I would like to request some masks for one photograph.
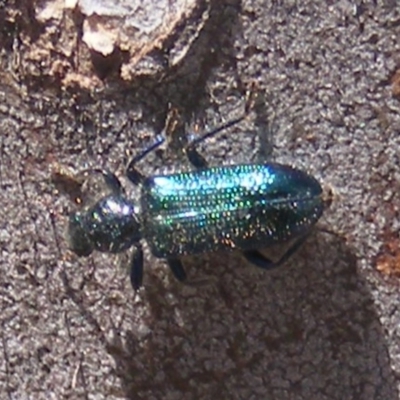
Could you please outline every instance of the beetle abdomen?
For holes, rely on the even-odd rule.
[[[155,257],[174,257],[179,255],[200,253],[225,249],[252,249],[266,247],[274,243],[292,239],[305,233],[317,222],[324,210],[321,187],[317,180],[303,171],[284,165],[269,163],[225,166],[168,175],[155,176],[147,179],[143,184],[141,201],[144,223],[144,235]]]

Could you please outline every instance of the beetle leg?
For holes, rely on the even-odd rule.
[[[298,250],[308,237],[308,234],[301,237],[294,242],[286,251],[281,257],[280,259],[274,262],[263,255],[263,254],[256,250],[249,250],[242,252],[246,260],[257,267],[267,270],[273,269],[283,264]]]
[[[193,287],[197,287],[209,285],[216,282],[214,278],[203,278],[188,282],[187,279],[186,273],[183,266],[181,261],[179,259],[169,258],[167,262],[173,274],[177,280],[186,285]]]
[[[256,250],[245,250],[247,251],[243,251],[243,255],[248,262],[257,267],[260,268],[268,270],[268,269],[272,269],[278,266],[277,263],[275,263],[271,260],[264,256],[263,254]]]
[[[142,285],[143,275],[143,250],[141,244],[137,243],[133,252],[131,261],[130,270],[130,278],[131,284],[135,292],[140,289]]]
[[[108,170],[100,170],[99,172],[101,173],[105,182],[107,186],[113,193],[117,194],[121,194],[123,191],[123,189],[120,181],[115,174]]]
[[[208,164],[208,163],[204,157],[199,153],[195,147],[189,146],[188,146],[185,152],[188,159],[194,168],[198,169],[207,168]]]
[[[201,143],[207,139],[215,136],[219,133],[241,122],[246,118],[253,107],[254,103],[255,91],[252,86],[247,94],[245,109],[242,115],[234,119],[230,120],[219,126],[215,128],[210,131],[204,133],[189,142],[185,149],[189,161],[196,169],[202,168],[206,168],[208,164],[204,157],[197,151],[196,146]]]
[[[204,133],[200,136],[190,141],[185,150],[187,157],[189,161],[196,169],[205,168],[208,166],[206,159],[197,151],[196,146],[201,143],[205,140],[216,135],[221,132],[235,125],[245,119],[247,112],[245,114],[235,119],[229,121],[210,131]]]
[[[163,135],[158,135],[156,141],[137,155],[131,158],[126,168],[126,174],[128,178],[133,184],[137,185],[143,182],[144,176],[141,172],[137,169],[136,164],[164,143],[165,139]]]
[[[177,280],[183,283],[186,283],[186,273],[183,266],[181,261],[179,259],[173,258],[169,258],[168,257],[167,262],[173,274]]]
[[[110,189],[112,193],[117,194],[121,194],[123,191],[122,185],[116,175],[107,169],[95,168],[89,168],[78,172],[75,176],[76,181],[80,183],[81,181],[81,187],[88,175],[93,174],[100,174],[104,181],[106,186]]]

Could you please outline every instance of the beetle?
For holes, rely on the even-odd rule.
[[[130,266],[130,281],[135,292],[141,287],[143,274],[143,251],[141,241],[146,240],[154,257],[166,259],[174,276],[181,282],[186,282],[186,275],[180,256],[223,250],[240,250],[246,259],[255,266],[268,270],[283,264],[302,244],[330,202],[318,181],[306,172],[288,165],[273,163],[254,163],[209,167],[205,159],[195,148],[198,144],[245,119],[244,115],[198,137],[186,146],[186,155],[194,168],[190,171],[144,177],[135,165],[164,142],[162,138],[129,161],[126,171],[128,179],[135,185],[139,185],[141,192],[138,199],[129,198],[125,193],[118,178],[108,170],[93,169],[103,177],[109,192],[93,204],[71,214],[68,223],[68,239],[71,250],[80,256],[87,256],[94,251],[118,253],[134,248]],[[282,242],[290,243],[284,254],[275,263],[257,250]]]

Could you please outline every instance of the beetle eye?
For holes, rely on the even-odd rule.
[[[70,249],[79,256],[87,256],[91,254],[93,250],[93,245],[88,236],[83,225],[82,217],[80,213],[75,213],[70,216],[68,226],[68,230],[67,235]]]

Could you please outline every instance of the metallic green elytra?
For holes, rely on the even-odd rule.
[[[143,183],[141,201],[143,225],[143,236],[149,245],[154,256],[164,258],[228,249],[250,250],[269,246],[275,243],[287,241],[308,232],[321,216],[325,207],[322,195],[322,188],[316,179],[304,172],[286,165],[274,164],[250,164],[216,167],[177,174],[149,177]]]
[[[189,160],[194,167],[192,171],[145,177],[136,169],[136,163],[163,143],[163,138],[132,159],[127,168],[127,176],[131,182],[141,187],[140,199],[132,199],[125,195],[123,188],[115,175],[105,170],[91,170],[102,175],[110,192],[95,203],[71,214],[69,221],[69,247],[80,256],[87,256],[93,251],[116,253],[134,248],[130,271],[131,284],[136,291],[142,285],[143,261],[142,239],[147,242],[153,255],[159,258],[165,258],[175,277],[183,282],[187,279],[180,257],[185,255],[225,250],[240,250],[249,262],[261,268],[271,269],[285,262],[304,241],[330,201],[324,194],[320,184],[315,178],[301,170],[277,163],[263,163],[210,167],[196,149],[195,145],[242,120],[243,116],[193,140],[185,149]],[[289,242],[288,248],[278,261],[271,261],[257,250],[282,242]]]

